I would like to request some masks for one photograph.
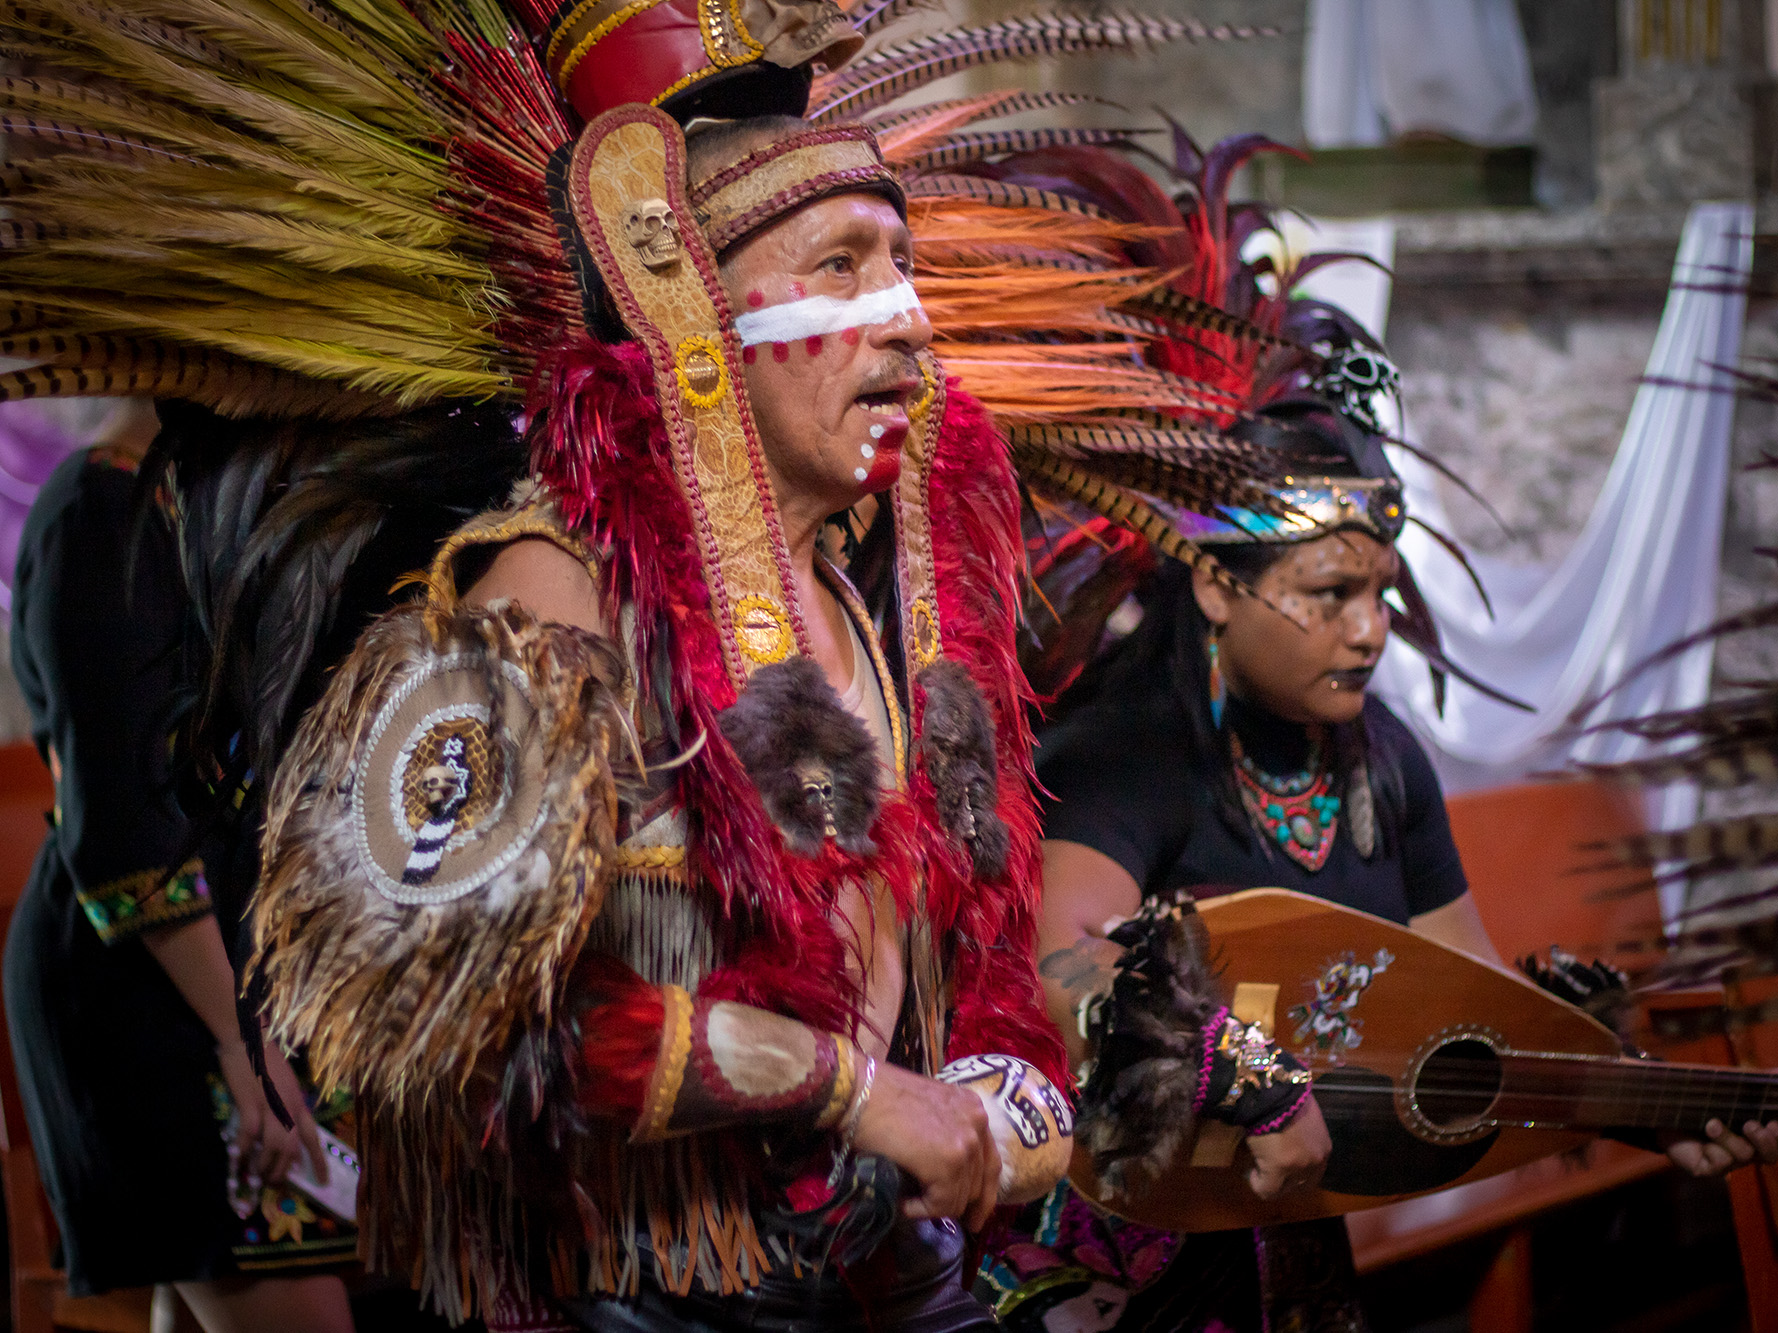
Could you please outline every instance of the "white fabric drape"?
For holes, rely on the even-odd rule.
[[[1715,620],[1734,399],[1730,378],[1719,369],[1738,360],[1752,252],[1753,210],[1745,204],[1700,204],[1692,209],[1679,247],[1670,293],[1647,368],[1648,383],[1641,385],[1601,493],[1571,552],[1554,567],[1515,566],[1482,557],[1475,561],[1496,608],[1491,620],[1460,567],[1427,536],[1411,526],[1399,542],[1439,620],[1449,654],[1482,679],[1537,707],[1529,714],[1505,707],[1454,681],[1442,718],[1437,714],[1424,662],[1401,644],[1392,643],[1373,685],[1427,742],[1449,791],[1495,786],[1578,759],[1607,761],[1641,754],[1643,743],[1622,735],[1565,735],[1566,719],[1575,706],[1620,680],[1642,658]],[[1707,698],[1713,652],[1707,643],[1616,691],[1598,717],[1619,718],[1693,706]],[[1399,460],[1411,511],[1445,528],[1430,470],[1405,457]],[[1690,818],[1697,805],[1695,791],[1671,792],[1650,816],[1669,828]]]
[[[1419,131],[1447,134],[1481,146],[1529,143],[1536,124],[1537,109],[1528,51],[1514,0],[1310,0],[1303,81],[1305,135],[1311,147],[1375,147],[1398,135]]]

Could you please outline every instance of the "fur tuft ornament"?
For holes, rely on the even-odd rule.
[[[1097,1058],[1082,1090],[1075,1138],[1092,1153],[1095,1172],[1111,1198],[1138,1195],[1165,1172],[1182,1146],[1191,1142],[1199,1119],[1190,1109],[1198,1104],[1207,1026],[1221,1011],[1221,990],[1209,958],[1209,940],[1191,897],[1178,889],[1169,897],[1152,898],[1108,937],[1125,948],[1112,989],[1090,1018]]]
[[[790,849],[806,858],[818,855],[829,836],[847,853],[870,856],[876,849],[869,836],[879,810],[877,750],[863,723],[845,708],[817,663],[804,656],[757,669],[735,704],[718,715],[720,728],[738,755]]]
[[[386,614],[368,630],[301,727],[272,784],[262,849],[265,874],[253,908],[253,973],[263,979],[272,1034],[288,1048],[303,1047],[322,1087],[347,1086],[379,1112],[461,1093],[480,1056],[550,1017],[599,903],[616,820],[620,763],[638,752],[624,698],[624,661],[606,640],[571,628],[539,623],[512,606],[450,611],[414,604]]]
[[[934,787],[937,811],[948,832],[969,851],[978,877],[997,880],[1006,870],[1011,833],[996,811],[998,797],[995,728],[984,698],[968,672],[957,663],[942,660],[925,669],[917,679],[926,696],[922,733],[922,753],[927,774]]]

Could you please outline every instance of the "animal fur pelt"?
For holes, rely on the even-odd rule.
[[[1092,1153],[1095,1170],[1111,1196],[1137,1195],[1161,1176],[1196,1130],[1197,1118],[1190,1113],[1203,1075],[1204,1029],[1222,1006],[1221,989],[1210,960],[1208,935],[1189,895],[1176,890],[1170,900],[1152,899],[1108,937],[1124,947],[1111,993],[1099,1008],[1096,1060],[1082,1093],[1075,1137]]]
[[[998,792],[994,725],[979,689],[963,667],[953,662],[939,661],[920,674],[919,683],[925,694],[924,725],[921,746],[926,772],[933,785],[938,816],[953,837],[968,848],[977,875],[995,880],[1005,873],[1010,840],[1009,830],[996,811]]]
[[[791,849],[804,857],[817,856],[830,829],[840,847],[856,855],[870,855],[875,849],[869,835],[878,813],[876,748],[862,721],[846,710],[818,664],[808,657],[796,657],[757,670],[735,703],[719,715],[720,728],[746,768],[767,809]]]
[[[571,628],[541,624],[518,610],[430,610],[438,637],[427,626],[428,608],[415,604],[390,612],[369,629],[299,730],[272,786],[263,844],[264,873],[252,915],[252,968],[267,984],[270,1031],[289,1048],[306,1047],[311,1070],[322,1087],[349,1086],[360,1100],[388,1111],[461,1092],[481,1052],[504,1045],[517,1027],[548,1020],[600,901],[605,863],[613,843],[621,762],[635,747],[622,697],[623,659],[606,640]],[[506,663],[522,671],[539,714],[532,750],[542,768],[543,823],[525,851],[478,889],[443,903],[404,905],[376,891],[353,816],[353,790],[375,721],[387,701],[425,665],[459,654],[484,675],[494,702]]]

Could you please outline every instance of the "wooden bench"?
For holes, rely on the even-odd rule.
[[[1636,796],[1597,782],[1517,785],[1449,799],[1452,828],[1484,923],[1499,952],[1509,960],[1561,946],[1589,961],[1596,955],[1610,959],[1621,941],[1648,937],[1659,930],[1653,894],[1602,899],[1599,890],[1624,881],[1621,872],[1588,870],[1599,854],[1580,851],[1583,844],[1639,831],[1644,825]],[[1599,1140],[1578,1156],[1551,1158],[1494,1178],[1348,1217],[1359,1272],[1374,1273],[1453,1245],[1490,1238],[1496,1255],[1469,1301],[1470,1333],[1529,1333],[1533,1326],[1531,1221],[1561,1206],[1642,1180],[1668,1168],[1666,1157]],[[1736,1171],[1729,1180],[1752,1333],[1778,1333],[1778,1168]],[[1750,1032],[1675,1045],[1641,1034],[1642,1043],[1666,1059],[1778,1067],[1778,1025]],[[1725,997],[1715,991],[1661,1001],[1678,1007],[1719,1005]],[[1765,998],[1763,992],[1743,997],[1742,1004]]]

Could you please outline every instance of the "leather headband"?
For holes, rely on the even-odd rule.
[[[689,197],[698,223],[711,248],[718,253],[787,214],[811,202],[837,194],[861,191],[883,195],[906,217],[905,193],[895,172],[884,162],[873,132],[862,127],[815,129],[762,148],[694,186]]]

